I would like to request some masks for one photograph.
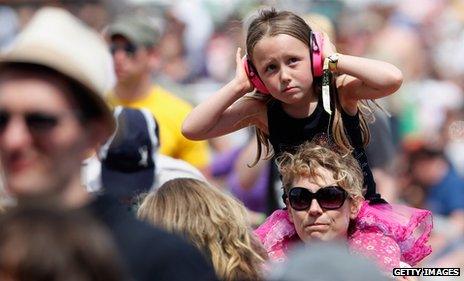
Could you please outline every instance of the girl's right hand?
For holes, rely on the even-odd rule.
[[[254,87],[247,75],[244,66],[244,60],[247,58],[242,58],[241,53],[241,49],[240,46],[237,50],[236,55],[236,74],[234,79],[237,84],[243,93],[248,93],[254,90]]]

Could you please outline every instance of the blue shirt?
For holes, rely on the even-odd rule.
[[[438,183],[429,187],[428,192],[426,199],[428,209],[435,213],[447,216],[456,210],[460,210],[464,211],[464,179],[461,178],[454,169],[455,168],[450,167],[449,171],[443,179]]]

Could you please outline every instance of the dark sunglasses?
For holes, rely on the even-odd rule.
[[[122,50],[123,51],[129,56],[134,56],[137,51],[137,46],[129,42],[128,43],[122,44],[116,44],[112,43],[110,46],[110,51],[112,55],[116,55],[115,54],[118,50]]]
[[[307,210],[310,206],[313,199],[316,199],[320,207],[325,209],[332,210],[340,208],[344,203],[348,195],[346,191],[342,188],[338,186],[328,186],[320,189],[314,193],[305,188],[301,187],[294,187],[289,190],[288,195],[288,199],[291,207],[298,211]]]
[[[53,114],[40,112],[30,112],[23,114],[23,118],[28,128],[31,133],[47,133],[58,125],[61,116]],[[0,133],[3,133],[7,127],[12,115],[10,112],[4,110],[0,110]]]

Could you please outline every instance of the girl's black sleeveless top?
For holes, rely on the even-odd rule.
[[[283,152],[295,152],[297,147],[306,141],[319,140],[333,142],[331,127],[332,120],[330,115],[324,110],[321,97],[319,99],[316,108],[310,116],[303,118],[294,118],[288,115],[283,109],[280,101],[273,99],[268,103],[267,108],[269,139],[273,147],[276,157]],[[366,199],[375,200],[383,200],[376,192],[375,184],[363,145],[358,113],[353,117],[342,111],[342,117],[344,126],[347,134],[354,149],[352,154],[357,160],[363,173],[364,179],[364,186],[367,188]]]

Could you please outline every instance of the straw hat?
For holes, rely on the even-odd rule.
[[[96,104],[101,110],[110,132],[114,131],[114,120],[111,110],[105,101],[104,96],[112,87],[114,83],[114,77],[112,71],[112,58],[103,39],[94,31],[88,27],[64,9],[53,7],[46,7],[38,10],[29,23],[8,48],[0,54],[0,72],[2,66],[12,63],[21,63],[41,65],[55,70],[84,86],[88,91],[81,92],[82,96],[77,98],[82,98]]]

